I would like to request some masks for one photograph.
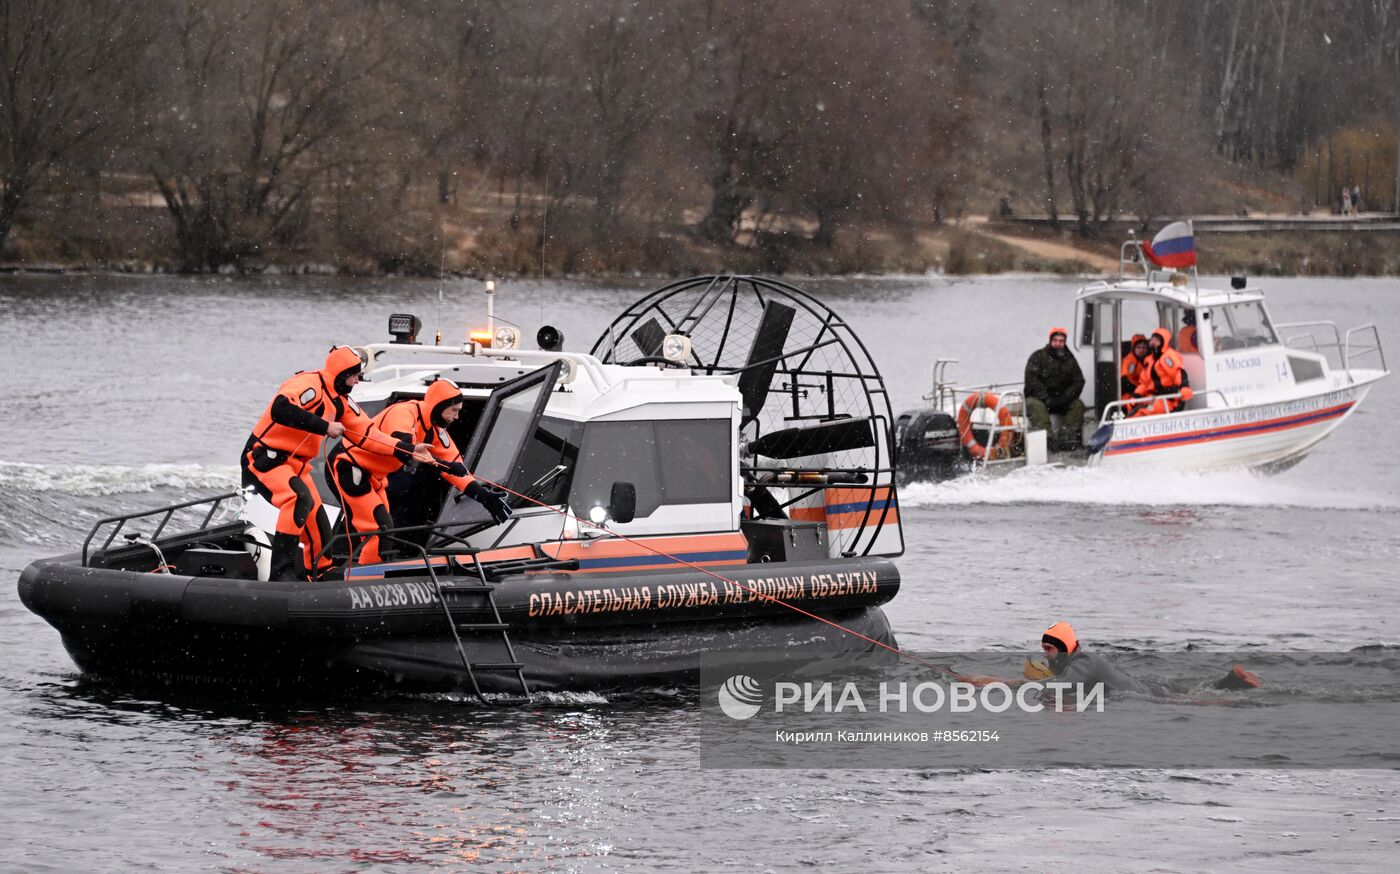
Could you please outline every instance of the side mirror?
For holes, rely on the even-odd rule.
[[[634,483],[621,481],[612,483],[609,501],[608,515],[615,522],[624,524],[634,520],[636,509],[636,489]]]

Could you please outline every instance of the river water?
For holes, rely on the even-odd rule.
[[[318,366],[329,344],[381,339],[389,311],[413,311],[453,341],[482,319],[477,283],[437,282],[276,277],[254,280],[88,276],[0,277],[0,406],[7,420],[0,446],[0,578],[0,758],[2,870],[319,871],[405,870],[472,862],[535,869],[863,867],[878,870],[1394,870],[1400,857],[1400,778],[1394,771],[701,771],[693,692],[663,689],[628,698],[558,695],[527,711],[487,712],[447,695],[266,705],[141,694],[81,679],[52,629],[20,605],[12,582],[31,559],[70,550],[98,516],[216,492],[236,482],[236,454],[273,387],[293,371]],[[886,610],[902,646],[930,650],[1005,650],[1011,671],[1052,621],[1068,618],[1097,650],[1343,650],[1400,643],[1400,599],[1393,580],[1400,555],[1400,464],[1391,427],[1400,419],[1400,385],[1390,378],[1304,463],[1277,477],[1047,470],[903,490],[904,590]],[[871,347],[898,408],[918,401],[935,355],[956,358],[966,382],[1014,379],[1049,326],[1070,323],[1075,279],[1027,277],[858,279],[801,283],[845,316]],[[568,348],[586,349],[616,313],[652,282],[504,282],[495,305],[530,336],[545,321],[565,328]],[[1400,343],[1400,280],[1282,280],[1266,283],[1275,319],[1377,323],[1383,339]]]

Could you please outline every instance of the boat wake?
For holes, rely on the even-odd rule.
[[[985,504],[993,505],[1058,503],[1087,505],[1216,506],[1277,507],[1325,509],[1400,509],[1400,502],[1393,498],[1330,489],[1247,471],[1190,472],[1165,468],[1133,471],[1092,468],[1068,468],[1054,465],[1016,470],[1001,476],[966,476],[940,483],[914,483],[900,488],[900,503],[907,507],[931,507]]]
[[[134,466],[65,464],[55,465],[0,461],[0,490],[7,494],[19,492],[38,493],[54,492],[73,496],[103,496],[151,492],[159,489],[183,490],[235,489],[239,483],[239,469],[232,465],[171,464],[154,463]]]
[[[84,531],[96,520],[116,512],[127,512],[169,502],[238,488],[240,471],[233,465],[168,464],[122,465],[42,464],[0,461],[0,543],[55,544],[71,540],[73,533]],[[152,492],[161,494],[161,500],[152,500]]]

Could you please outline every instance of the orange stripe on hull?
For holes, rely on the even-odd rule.
[[[579,560],[580,567],[575,573],[608,573],[662,569],[677,564],[676,558],[698,566],[715,567],[747,564],[747,539],[739,532],[722,532],[708,535],[670,536],[634,538],[630,541],[616,540],[575,540],[550,543],[540,546],[545,553],[557,558]]]

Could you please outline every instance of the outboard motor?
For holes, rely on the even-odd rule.
[[[960,444],[957,423],[951,414],[933,409],[920,409],[902,412],[895,421],[895,440],[896,466],[899,484],[917,481],[944,481],[965,472],[968,462]]]

